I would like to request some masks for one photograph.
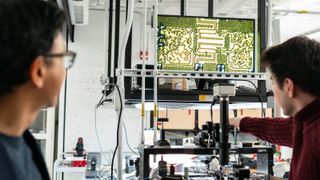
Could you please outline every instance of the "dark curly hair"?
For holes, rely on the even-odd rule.
[[[304,36],[298,36],[292,38],[281,44],[270,48],[263,52],[261,58],[262,62],[266,65],[275,76],[278,84],[282,89],[285,78],[289,78],[299,87],[305,92],[320,98],[320,83],[319,79],[320,75],[320,43],[315,40],[310,39]]]
[[[14,88],[24,83],[28,80],[28,70],[34,59],[39,55],[45,54],[50,51],[53,41],[59,31],[60,31],[65,20],[64,12],[59,8],[55,2],[39,0],[0,0],[0,96],[12,92]]]

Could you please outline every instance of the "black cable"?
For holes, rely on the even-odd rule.
[[[234,130],[233,134],[235,143],[236,145],[237,143],[238,132],[236,127],[235,126],[233,132]],[[234,118],[237,118],[237,110],[235,109],[233,110]]]
[[[234,136],[236,144],[238,144],[238,139],[237,141],[238,133],[237,128],[234,127],[234,131],[236,131],[235,135]]]
[[[213,107],[216,103],[218,99],[218,96],[214,96],[210,106],[210,114],[212,125],[213,127],[213,108],[212,110]],[[212,132],[207,132],[212,135],[212,138],[215,142],[215,138],[213,132],[214,131],[212,127]],[[208,141],[209,146],[210,144],[210,142]],[[208,131],[210,129],[208,126]]]
[[[264,117],[266,116],[266,112],[263,105],[263,100],[261,95],[258,89],[258,88],[252,81],[248,80],[236,80],[239,81],[244,81],[248,82],[252,84],[256,90],[256,92],[261,103],[261,117],[265,118]]]
[[[122,98],[121,93],[117,84],[109,84],[110,86],[112,85],[116,87],[119,97],[120,101],[120,110],[119,117],[117,125],[117,135],[116,146],[113,153],[111,165],[111,179],[113,179],[113,171],[114,161],[115,155],[119,145],[119,132],[120,124],[123,108],[122,102]],[[103,94],[98,103],[96,107],[96,109],[104,103],[105,102],[110,100],[108,99],[103,99],[105,95],[106,94]],[[128,143],[128,146],[132,152],[136,153],[131,149],[131,148]],[[126,133],[126,128],[125,131]]]
[[[120,123],[123,109],[122,98],[121,93],[117,84],[113,84],[116,88],[119,96],[120,104],[120,111],[118,120],[117,129],[117,137],[116,146],[113,153],[111,165],[111,180],[113,180],[113,171],[114,161],[115,155],[119,145],[119,135]],[[118,171],[121,171],[121,169],[118,169]],[[119,153],[121,153],[120,151]]]
[[[210,106],[210,114],[212,125],[213,123],[213,109],[212,109],[215,104],[217,101],[218,96],[214,96]]]
[[[104,100],[103,99],[105,95],[103,94],[96,106],[96,108],[97,108],[103,104]]]

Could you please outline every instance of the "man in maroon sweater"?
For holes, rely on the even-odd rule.
[[[309,180],[316,179],[320,179],[320,98],[320,43],[314,40],[311,40],[305,37],[295,37],[279,45],[272,47],[264,52],[261,57],[262,63],[264,63],[271,74],[270,78],[272,82],[275,102],[282,108],[283,112],[289,118],[253,118],[249,117],[230,119],[230,124],[240,128],[241,132],[249,133],[254,135],[263,140],[276,144],[286,146],[293,148],[293,152],[289,179]]]

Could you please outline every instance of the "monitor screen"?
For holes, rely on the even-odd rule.
[[[157,60],[160,67],[165,70],[186,70],[191,71],[198,70],[202,71],[235,72],[254,72],[254,67],[255,63],[254,58],[255,54],[254,49],[255,35],[254,19],[241,19],[219,18],[213,18],[178,16],[158,15],[158,58]]]

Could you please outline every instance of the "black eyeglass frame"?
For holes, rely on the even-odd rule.
[[[67,67],[64,68],[69,69],[73,66],[77,53],[76,55],[76,52],[71,51],[67,51],[63,53],[51,54],[46,54],[43,56],[48,58],[57,57],[66,57],[64,56],[70,57],[70,58],[69,62],[68,63],[67,61],[68,65]],[[64,62],[64,65],[66,66],[66,62]],[[62,60],[64,61],[64,59]]]

